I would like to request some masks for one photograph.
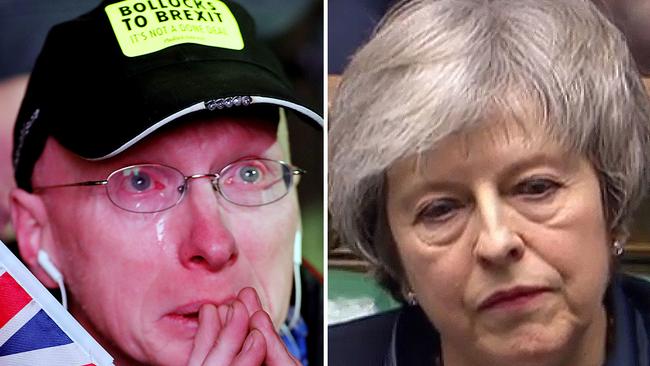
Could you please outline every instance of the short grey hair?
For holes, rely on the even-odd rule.
[[[466,131],[483,122],[496,112],[530,123],[531,112],[536,114],[534,120],[554,139],[571,151],[589,159],[599,176],[605,217],[611,233],[624,241],[632,213],[642,200],[650,177],[650,108],[645,89],[621,32],[587,0],[418,0],[399,3],[383,20],[368,43],[357,51],[344,73],[330,111],[329,156],[331,225],[343,242],[358,250],[371,264],[378,279],[399,299],[403,293],[404,275],[387,222],[385,208],[385,171],[398,160],[425,152],[451,134]]]

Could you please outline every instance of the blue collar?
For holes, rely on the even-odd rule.
[[[642,314],[630,304],[621,284],[621,279],[617,275],[612,282],[610,289],[609,299],[613,315],[615,330],[615,339],[604,366],[650,366],[649,358],[650,341],[644,325]]]
[[[290,329],[284,324],[280,327],[280,336],[290,353],[299,360],[303,366],[308,366],[307,349],[307,337],[308,331],[306,323],[301,316],[295,326]],[[294,308],[290,307],[287,318],[290,319],[292,316]]]

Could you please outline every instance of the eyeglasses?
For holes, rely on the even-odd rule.
[[[105,186],[107,195],[112,203],[124,210],[139,213],[152,213],[166,210],[178,204],[183,198],[188,189],[188,182],[193,179],[210,178],[213,189],[229,202],[241,206],[254,207],[273,203],[287,195],[293,185],[297,185],[300,178],[306,171],[282,161],[259,158],[245,158],[229,164],[217,173],[211,174],[198,174],[186,176],[176,168],[159,164],[140,164],[124,167],[113,172],[104,180],[35,187],[33,192],[38,192],[46,189],[81,186]]]

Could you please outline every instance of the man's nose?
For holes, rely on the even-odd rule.
[[[188,232],[180,246],[179,256],[183,266],[192,269],[200,268],[210,271],[219,271],[231,265],[237,260],[238,252],[235,238],[230,229],[226,215],[217,200],[217,195],[208,179],[193,181],[184,200],[184,209],[180,210],[182,214],[189,215],[183,220],[188,226]]]
[[[476,203],[477,211],[479,217],[480,229],[475,245],[474,251],[478,261],[483,265],[487,267],[499,267],[506,266],[520,260],[523,256],[526,248],[523,239],[516,230],[516,225],[514,215],[508,206],[496,191],[485,191],[478,195]]]

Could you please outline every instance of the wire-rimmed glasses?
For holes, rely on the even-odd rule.
[[[80,186],[104,186],[111,202],[120,208],[130,212],[145,213],[152,213],[166,210],[178,204],[183,198],[188,189],[189,181],[193,179],[206,178],[210,179],[213,189],[228,201],[236,205],[252,207],[265,205],[277,201],[287,195],[293,185],[298,183],[301,175],[305,174],[304,170],[283,161],[261,158],[244,158],[228,164],[217,173],[185,175],[176,168],[160,164],[137,164],[121,168],[113,172],[104,180],[90,181],[46,186],[34,187],[34,193],[47,189]]]

